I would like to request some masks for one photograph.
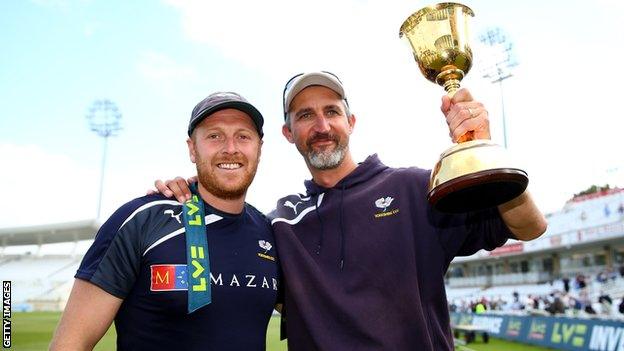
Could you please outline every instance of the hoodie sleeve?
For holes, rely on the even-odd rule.
[[[492,250],[505,244],[508,239],[515,238],[502,219],[498,210],[496,207],[486,209],[462,214],[449,214],[440,212],[432,208],[431,205],[427,204],[428,220],[430,225],[432,225],[437,233],[438,240],[444,252],[446,266],[450,263],[455,256],[468,256],[477,252],[482,249],[488,250]],[[422,195],[416,194],[416,196],[421,196],[425,197],[428,191],[429,171],[417,174],[419,186],[416,193],[423,191]]]
[[[483,249],[490,251],[505,244],[507,240],[514,237],[510,230],[503,221],[496,207],[480,211],[457,215],[447,215],[446,225],[441,226],[439,239],[446,256],[446,263],[449,264],[455,256],[469,256]]]

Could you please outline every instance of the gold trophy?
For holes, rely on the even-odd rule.
[[[437,209],[443,212],[458,213],[481,209],[498,205],[508,201],[522,194],[528,185],[527,173],[513,164],[504,148],[488,140],[475,140],[472,131],[459,138],[459,142],[442,153],[439,160],[432,171],[429,186],[428,200]],[[427,79],[444,87],[450,98],[460,88],[460,82],[472,67],[473,55],[468,42],[469,34],[469,22],[474,13],[469,7],[456,3],[441,3],[419,10],[406,19],[400,29],[400,37],[406,37],[411,45],[414,57],[422,73]]]

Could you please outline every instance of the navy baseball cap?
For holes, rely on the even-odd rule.
[[[190,136],[195,128],[203,119],[220,110],[231,108],[241,111],[249,115],[255,125],[260,138],[264,137],[262,128],[264,121],[262,114],[242,96],[233,92],[217,92],[208,96],[196,105],[192,112],[188,128],[188,135]]]

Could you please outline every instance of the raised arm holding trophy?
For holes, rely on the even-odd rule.
[[[485,208],[502,204],[522,194],[528,185],[528,177],[526,172],[516,166],[510,159],[505,149],[489,140],[475,139],[473,132],[467,132],[458,139],[458,143],[443,152],[431,175],[428,198],[431,204],[440,211],[456,213]],[[400,29],[400,36],[407,38],[412,48],[414,57],[422,73],[427,79],[444,87],[450,98],[460,88],[460,82],[469,71],[473,61],[473,54],[469,44],[469,21],[475,15],[469,7],[456,3],[441,3],[419,10],[406,19]]]

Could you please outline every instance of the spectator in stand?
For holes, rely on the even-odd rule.
[[[609,267],[607,270],[607,279],[612,280],[616,280],[617,278],[617,274],[614,268],[613,267]]]
[[[564,291],[567,293],[569,293],[570,289],[570,280],[568,276],[564,276],[563,281],[564,287]]]
[[[537,296],[530,295],[530,302],[532,306],[533,309],[539,309],[539,300]]]
[[[594,315],[598,313],[594,310],[592,305],[590,304],[592,303],[587,303],[589,304],[584,305],[584,310],[586,313]]]
[[[611,298],[607,293],[601,292],[601,294],[598,299],[599,304],[600,302],[601,308],[601,313],[605,315],[611,315],[612,305],[613,302]]]
[[[499,310],[507,312],[511,310],[511,305],[507,299],[503,300],[501,296],[499,299]]]
[[[467,301],[462,299],[461,302],[460,308],[460,312],[466,313],[471,311],[470,306],[470,305]]]
[[[587,290],[581,290],[579,294],[578,301],[580,304],[580,310],[582,310],[589,314],[596,314],[596,311],[594,310]]]
[[[518,292],[514,292],[513,295],[513,302],[511,306],[511,310],[515,311],[519,311],[524,309],[525,306],[522,303],[519,298],[519,296]]]
[[[565,306],[561,297],[558,293],[550,295],[553,297],[553,301],[547,309],[548,312],[554,315],[557,314],[561,314],[565,313]]]
[[[481,302],[479,302],[475,307],[475,313],[477,314],[481,314],[485,313],[486,309],[485,305]]]
[[[605,271],[604,270],[600,272],[599,272],[596,278],[596,279],[598,282],[603,284],[606,283],[607,279],[607,275]]]
[[[458,307],[456,303],[455,302],[454,300],[449,306],[449,312],[453,313],[456,312],[457,312]]]
[[[575,298],[571,296],[569,298],[568,305],[571,310],[573,313],[573,315],[577,315],[582,309],[583,306],[582,305],[580,301]]]
[[[586,286],[585,276],[581,274],[578,274],[576,277],[576,282],[575,280],[576,287],[578,290],[582,290],[586,288],[587,284]]]
[[[490,309],[493,310],[499,310],[500,308],[500,296],[499,299],[492,299],[490,302]]]

